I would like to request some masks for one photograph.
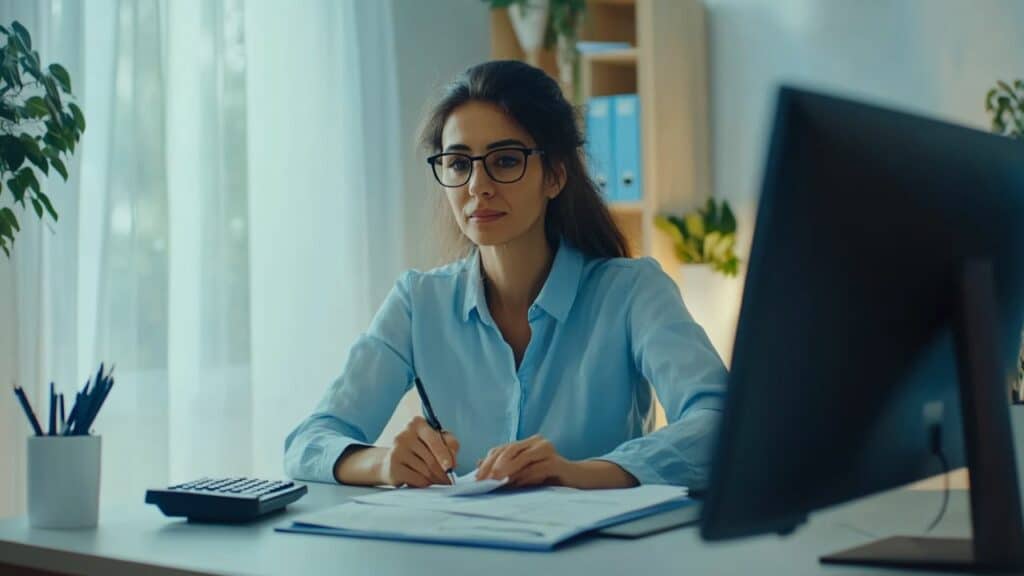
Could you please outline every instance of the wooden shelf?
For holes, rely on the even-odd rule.
[[[597,63],[602,64],[608,64],[627,65],[636,66],[638,53],[636,48],[625,49],[603,52],[583,54],[582,58],[584,65]]]
[[[612,202],[608,203],[609,210],[615,215],[634,215],[639,216],[643,214],[644,205],[642,201],[638,201],[634,202]]]
[[[637,94],[640,102],[643,196],[642,201],[609,205],[609,209],[637,256],[654,256],[665,270],[675,270],[678,266],[670,240],[654,228],[654,216],[666,213],[680,213],[701,205],[710,194],[710,155],[709,146],[706,26],[703,0],[588,0],[579,35],[580,41],[627,42],[631,48],[600,53],[581,54],[576,105],[584,105],[593,96]],[[550,51],[532,55],[524,55],[515,38],[506,10],[494,10],[492,14],[492,57],[522,59],[535,64],[557,79],[557,67]]]

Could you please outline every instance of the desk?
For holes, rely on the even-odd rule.
[[[440,574],[455,576],[520,576],[533,574],[574,575],[661,574],[725,575],[776,574],[791,576],[818,574],[903,574],[907,572],[819,565],[817,556],[892,534],[919,534],[939,510],[942,493],[906,490],[892,491],[813,515],[808,524],[789,537],[766,536],[726,543],[704,543],[694,527],[684,527],[633,541],[589,536],[568,543],[553,552],[527,552],[278,533],[271,529],[301,513],[341,503],[353,495],[368,493],[371,489],[311,483],[309,494],[284,511],[259,522],[238,526],[200,525],[163,517],[155,507],[142,504],[142,493],[137,507],[102,510],[97,530],[71,531],[30,529],[24,517],[0,521],[0,573],[8,572],[11,564],[56,572],[78,574],[283,574],[377,575]],[[946,516],[932,534],[936,536],[969,536],[967,492],[954,491]]]

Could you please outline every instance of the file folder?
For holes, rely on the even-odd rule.
[[[607,96],[592,97],[588,103],[586,115],[586,149],[590,165],[590,173],[599,187],[606,201],[611,202],[615,201],[615,173],[613,147],[614,137],[613,112],[613,97]]]
[[[614,96],[614,141],[615,191],[612,195],[615,201],[624,202],[634,202],[642,199],[642,156],[640,132],[640,103],[636,93]]]
[[[288,524],[274,528],[279,532],[451,544],[455,545],[542,551],[550,550],[576,536],[663,512],[693,505],[684,488],[664,486],[645,486],[631,489],[585,491],[556,487],[539,488],[504,494],[496,493],[474,496],[441,498],[422,492],[422,502],[413,497],[398,498],[386,493],[356,497],[340,506],[301,515]]]

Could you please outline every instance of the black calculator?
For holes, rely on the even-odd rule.
[[[205,478],[160,489],[151,489],[146,492],[145,502],[156,505],[166,516],[186,517],[191,521],[219,523],[235,523],[248,521],[285,507],[307,493],[307,486],[289,481],[274,481],[240,477],[236,478]]]

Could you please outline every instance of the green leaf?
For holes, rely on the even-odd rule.
[[[84,132],[86,128],[86,124],[84,115],[80,108],[73,102],[68,105],[72,113],[74,120],[74,124],[78,131],[79,132]]]
[[[69,94],[72,92],[71,85],[71,79],[66,69],[58,63],[54,63],[49,66],[50,73],[57,79],[65,93]]]
[[[6,166],[7,170],[13,172],[19,170],[25,159],[25,153],[22,142],[16,137],[9,135],[0,135],[0,157]]]
[[[54,148],[61,151],[65,151],[68,147],[65,141],[53,131],[47,131],[43,138],[45,143]]]
[[[699,240],[703,239],[706,232],[703,217],[698,213],[690,213],[684,217],[685,228],[688,233],[687,236]]]
[[[37,141],[27,133],[24,133],[19,136],[19,140],[22,142],[27,158],[46,175],[48,175],[49,165],[45,156],[40,149]]]
[[[47,104],[46,100],[39,96],[33,96],[25,100],[24,109],[28,111],[31,116],[39,118],[44,117],[51,112],[51,111]]]
[[[31,37],[27,29],[18,21],[15,21],[10,25],[13,30],[21,40],[25,46],[26,51],[31,50]]]
[[[723,201],[722,205],[721,226],[721,231],[725,234],[735,234],[737,227],[736,219],[729,205],[728,202]]]
[[[20,231],[20,227],[18,221],[14,212],[9,208],[5,207],[0,210],[0,221],[4,222],[12,229],[16,231]]]
[[[42,81],[47,97],[52,103],[55,109],[59,111],[63,109],[63,105],[60,96],[55,80],[52,76],[44,76]],[[59,122],[59,116],[55,116],[54,121]]]
[[[14,197],[15,201],[23,206],[24,206],[24,191],[25,187],[17,178],[13,177],[7,180],[8,187]]]
[[[26,166],[20,170],[17,175],[18,180],[23,182],[26,188],[31,188],[37,195],[41,191],[39,183],[31,166]]]
[[[50,162],[53,168],[62,176],[63,180],[68,181],[68,172],[62,160],[58,157],[50,156]]]
[[[46,194],[39,193],[37,197],[43,204],[46,210],[50,215],[55,222],[58,221],[58,215],[53,206],[50,200]]]
[[[682,244],[685,240],[679,228],[672,223],[669,219],[663,216],[655,216],[655,226],[668,234],[671,238],[674,244]]]
[[[994,103],[994,99],[997,93],[997,89],[993,88],[987,92],[985,99],[985,108],[987,112],[991,112],[995,109]]]
[[[30,199],[33,207],[39,218],[42,219],[43,217],[43,213],[44,209],[41,203],[35,197],[31,197]]]

